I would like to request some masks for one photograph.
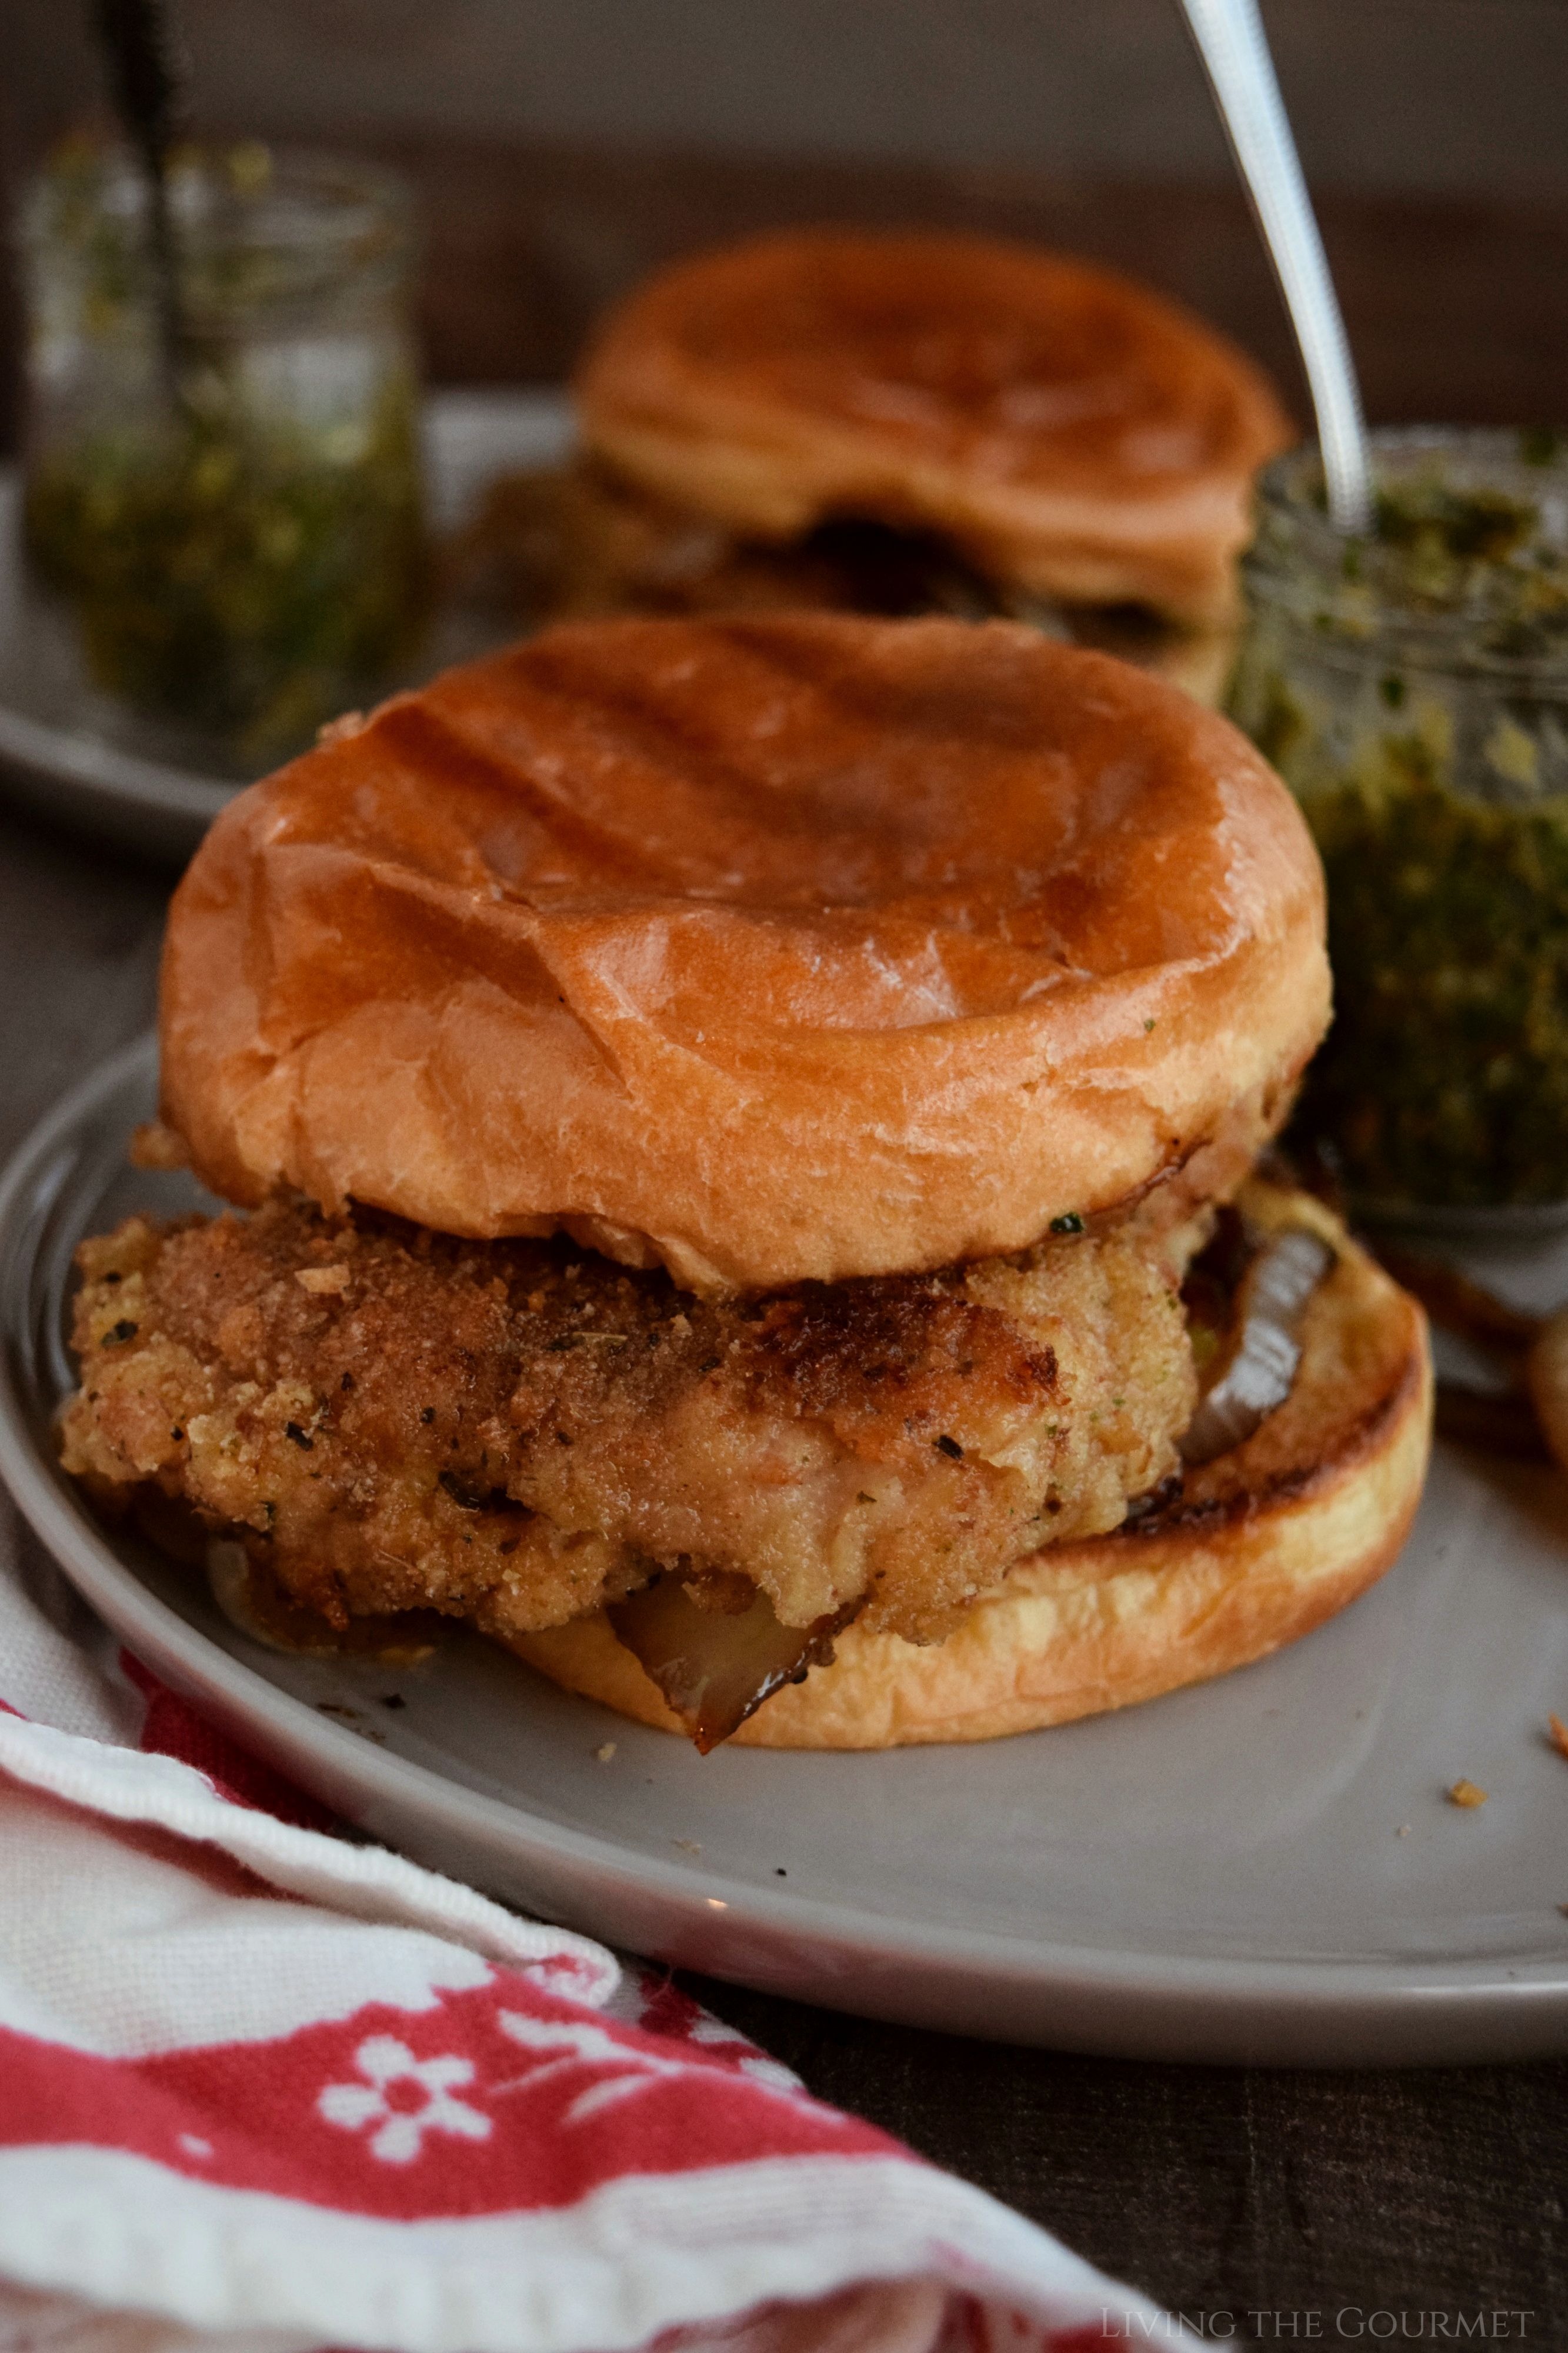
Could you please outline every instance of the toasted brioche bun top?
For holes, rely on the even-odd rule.
[[[245,1204],[286,1183],[331,1206],[349,1197],[449,1232],[485,1237],[565,1229],[588,1244],[706,1292],[925,1268],[1027,1246],[1061,1215],[1117,1206],[1197,1156],[1244,1105],[1272,1124],[1328,1019],[1321,871],[1293,799],[1233,726],[1140,671],[1016,625],[794,616],[732,621],[618,620],[562,628],[404,696],[236,798],[215,823],[174,899],[162,986],[163,1113],[216,1191]]]
[[[852,513],[947,534],[986,573],[1032,592],[1091,604],[1139,600],[1182,620],[1222,619],[1235,604],[1234,559],[1249,536],[1250,482],[1258,468],[1295,437],[1266,376],[1227,341],[1173,304],[1108,270],[1028,248],[968,237],[813,230],[765,237],[680,263],[650,279],[608,318],[580,371],[576,395],[588,444],[642,484],[738,532],[764,539],[793,539],[828,515]]]

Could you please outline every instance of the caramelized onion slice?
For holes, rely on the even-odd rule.
[[[781,1624],[765,1593],[757,1590],[743,1610],[703,1609],[692,1598],[680,1573],[662,1575],[607,1610],[616,1637],[637,1657],[701,1753],[706,1754],[733,1733],[780,1685],[803,1680],[809,1668],[832,1662],[833,1639],[853,1615],[858,1603],[800,1629]]]
[[[1223,1369],[1203,1398],[1179,1448],[1185,1463],[1205,1463],[1240,1444],[1289,1397],[1301,1355],[1298,1328],[1308,1301],[1332,1267],[1335,1255],[1330,1244],[1304,1227],[1291,1227],[1274,1237],[1250,1263],[1237,1301],[1237,1338]]]

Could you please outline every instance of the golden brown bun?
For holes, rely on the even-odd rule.
[[[990,575],[1035,594],[1088,603],[1142,602],[1184,621],[1222,619],[1235,606],[1234,560],[1250,535],[1250,486],[1258,468],[1295,437],[1264,375],[1226,340],[1175,306],[1114,273],[1039,250],[960,236],[867,234],[821,228],[769,236],[677,264],[643,285],[606,322],[580,371],[576,396],[588,444],[642,485],[742,534],[793,540],[829,515],[851,513],[945,534]]]
[[[174,899],[162,995],[163,1114],[214,1190],[247,1205],[288,1184],[330,1207],[349,1197],[447,1232],[488,1238],[556,1229],[633,1264],[662,1260],[683,1285],[706,1292],[934,1267],[1028,1246],[1060,1215],[1118,1206],[1164,1175],[1214,1193],[1235,1182],[1279,1118],[1329,1014],[1321,870],[1294,800],[1239,733],[1169,686],[1018,625],[795,616],[726,621],[612,621],[563,628],[444,677],[243,794],[217,818]]]
[[[1307,1223],[1334,1244],[1340,1261],[1305,1311],[1302,1361],[1289,1398],[1238,1449],[1188,1473],[1177,1505],[1135,1529],[1044,1550],[1012,1570],[1001,1593],[974,1605],[942,1645],[924,1648],[853,1628],[838,1638],[837,1662],[773,1696],[732,1737],[750,1746],[848,1749],[989,1739],[1133,1704],[1252,1662],[1310,1630],[1353,1599],[1394,1562],[1419,1501],[1430,1446],[1431,1377],[1424,1314],[1309,1197],[1253,1182],[1242,1197],[1248,1214],[1267,1228]],[[652,1683],[601,1616],[513,1641],[509,1646],[555,1682],[655,1727],[680,1731]]]

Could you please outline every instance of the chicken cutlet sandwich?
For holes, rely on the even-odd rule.
[[[574,398],[584,453],[573,468],[499,485],[474,540],[507,574],[513,600],[536,617],[629,609],[667,612],[814,606],[892,615],[1009,616],[1140,659],[1214,698],[1222,684],[1256,470],[1295,438],[1266,376],[1226,339],[1171,302],[1103,268],[1025,246],[968,237],[819,228],[763,237],[682,261],[652,277],[605,319],[579,371]]]
[[[1425,1468],[1429,1394],[1422,1316],[1312,1199],[1253,1174],[1329,1017],[1321,873],[1291,797],[1229,723],[1128,666],[1012,625],[798,616],[563,627],[387,703],[230,804],[175,894],[162,981],[163,1120],[204,1182],[244,1213],[125,1226],[84,1246],[64,1461],[102,1503],[194,1537],[280,1640],[386,1640],[415,1611],[470,1622],[564,1684],[699,1739],[846,1747],[987,1737],[1140,1699],[1265,1653],[1353,1598],[1398,1549]]]

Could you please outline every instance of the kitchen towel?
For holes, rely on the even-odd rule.
[[[359,2348],[424,2353],[1032,2353],[1175,2333],[1169,2317],[973,2187],[927,2164],[878,2130],[810,2098],[793,2076],[700,2008],[667,1977],[349,1836],[115,1646],[0,1498],[0,2353],[172,2353],[185,2347],[261,2353]]]

